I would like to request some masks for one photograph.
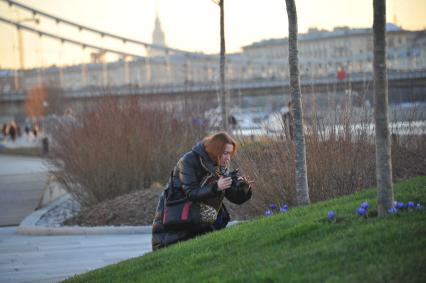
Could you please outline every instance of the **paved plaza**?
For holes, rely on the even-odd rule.
[[[4,227],[0,229],[0,282],[4,283],[9,282],[57,282],[67,278],[76,274],[82,273],[127,259],[139,256],[151,251],[151,234],[109,235],[74,236],[25,236],[16,234],[16,227]]]
[[[0,282],[56,282],[77,274],[82,273],[130,258],[139,256],[151,251],[151,234],[125,234],[115,235],[111,234],[86,236],[82,235],[42,236],[36,236],[18,235],[16,226],[28,215],[32,213],[37,206],[47,179],[47,169],[42,160],[38,158],[11,156],[0,154],[0,226],[0,257]]]
[[[18,225],[24,218],[36,209],[47,181],[47,173],[48,169],[41,158],[14,156],[0,154],[0,226]]]

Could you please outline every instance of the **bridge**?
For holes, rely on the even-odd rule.
[[[180,84],[148,85],[142,87],[126,86],[106,87],[90,87],[74,90],[62,90],[63,95],[68,98],[86,98],[101,97],[106,95],[113,96],[125,96],[142,95],[146,96],[159,95],[172,95],[174,96],[187,94],[206,95],[216,94],[218,90],[217,82],[201,82]],[[356,73],[350,75],[344,80],[340,80],[336,77],[309,78],[301,76],[301,85],[302,93],[313,93],[338,92],[349,90],[359,92],[370,95],[373,88],[373,73]],[[426,70],[421,71],[399,72],[389,72],[388,77],[389,89],[394,95],[398,94],[398,97],[403,100],[404,92],[407,96],[407,100],[413,99],[422,101],[426,101],[426,81]],[[251,95],[260,94],[289,94],[289,79],[280,80],[282,79],[271,79],[236,81],[227,81],[227,89],[231,94],[240,93]],[[23,102],[26,98],[26,91],[12,91],[8,93],[3,93],[0,97],[1,103],[12,102]]]
[[[216,82],[204,82],[206,83],[165,85],[150,85],[142,87],[135,87],[123,86],[106,88],[96,87],[73,90],[61,90],[62,95],[73,105],[84,104],[90,101],[101,99],[107,96],[113,96],[124,98],[139,96],[151,100],[155,98],[172,100],[180,100],[184,97],[191,97],[203,100],[215,100],[218,92],[218,86]],[[373,74],[369,73],[349,75],[343,82],[336,77],[312,78],[301,77],[301,89],[302,95],[311,95],[329,93],[341,93],[351,91],[353,95],[365,100],[369,100],[371,105],[373,101],[373,91],[374,87]],[[390,103],[403,102],[426,102],[426,70],[414,72],[389,72],[388,78],[389,90],[389,99]],[[231,97],[239,95],[250,96],[277,95],[286,95],[290,97],[289,80],[278,80],[270,79],[268,80],[228,81],[227,89]],[[26,98],[26,92],[21,91],[0,95],[0,112],[9,115],[23,114],[24,105]]]

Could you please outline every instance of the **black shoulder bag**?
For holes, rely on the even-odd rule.
[[[184,192],[181,193],[186,197],[176,200],[168,200],[169,196],[167,194],[164,199],[163,220],[163,225],[167,228],[178,230],[185,230],[185,229],[198,227],[202,225],[211,225],[216,221],[217,217],[217,211],[212,207],[206,204],[192,201],[188,199]],[[172,170],[170,181],[171,182],[170,186],[172,190],[174,190],[173,179],[173,172]]]

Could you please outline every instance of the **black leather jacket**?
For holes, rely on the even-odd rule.
[[[153,250],[155,250],[173,243],[191,238],[204,233],[224,228],[231,219],[224,205],[220,205],[220,209],[218,213],[218,220],[216,224],[208,227],[195,227],[189,230],[183,230],[176,231],[165,228],[162,223],[162,214],[165,195],[168,195],[169,200],[174,200],[186,197],[194,201],[198,201],[207,203],[212,202],[221,203],[226,194],[222,191],[217,191],[217,182],[207,182],[216,174],[217,166],[210,158],[205,150],[204,146],[201,142],[196,145],[180,159],[175,167],[166,187],[164,192],[161,195],[157,207],[152,228],[152,244]],[[184,195],[181,189],[183,189]]]
[[[171,200],[178,199],[182,197],[180,188],[182,188],[188,198],[194,201],[204,201],[213,198],[220,197],[223,193],[217,190],[217,186],[216,182],[212,183],[205,182],[211,177],[215,176],[217,167],[207,154],[202,143],[198,143],[191,151],[186,153],[178,162],[173,171],[173,189],[169,191]]]

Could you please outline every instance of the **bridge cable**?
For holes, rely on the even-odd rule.
[[[201,54],[164,46],[163,45],[147,43],[142,41],[124,37],[114,34],[95,29],[88,26],[82,25],[47,13],[12,0],[0,0],[1,1],[6,2],[11,6],[15,6],[22,9],[32,12],[34,16],[39,15],[54,20],[57,24],[62,23],[78,28],[80,31],[83,30],[89,31],[98,34],[102,37],[108,37],[123,41],[124,42],[129,42],[140,45],[144,46],[146,48],[151,48],[174,52],[178,53],[182,53],[190,55],[201,55]]]
[[[23,29],[37,34],[40,36],[45,36],[56,39],[61,41],[66,42],[83,47],[87,47],[101,51],[104,51],[109,52],[114,54],[123,55],[129,56],[137,58],[141,58],[145,59],[146,57],[137,54],[106,48],[83,42],[56,35],[54,34],[39,30],[22,24],[0,17],[0,21],[8,24],[16,26],[19,29]]]

